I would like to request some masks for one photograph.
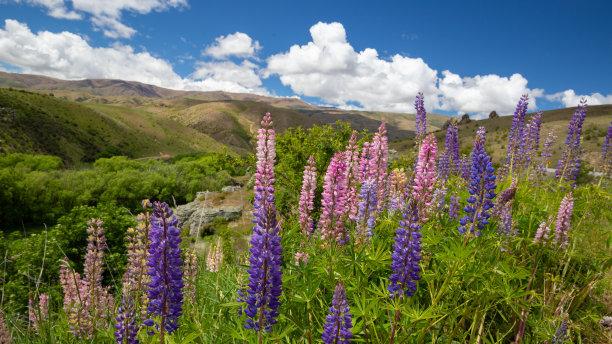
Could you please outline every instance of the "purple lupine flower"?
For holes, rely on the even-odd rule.
[[[461,157],[460,164],[460,175],[465,181],[469,181],[471,173],[471,163],[469,157],[468,157],[464,155]]]
[[[387,170],[388,162],[388,143],[386,127],[384,121],[379,127],[377,132],[374,136],[371,144],[369,148],[370,159],[365,179],[373,178],[376,182],[377,190],[378,210],[380,211],[386,207],[386,203],[388,188]]]
[[[345,151],[345,154],[347,166],[346,170],[347,178],[347,206],[348,218],[354,221],[357,219],[358,207],[358,185],[361,180],[360,173],[360,152],[357,143],[357,132],[353,130]]]
[[[418,216],[418,209],[414,201],[410,201],[406,208],[395,235],[395,241],[392,256],[390,283],[388,288],[391,298],[407,296],[412,296],[416,290],[416,283],[420,278],[420,268],[419,263],[421,259],[421,235],[420,231],[421,227]]]
[[[547,221],[542,221],[544,222],[541,222],[535,234],[534,239],[534,244],[537,244],[545,242],[548,240],[550,233],[550,227]]]
[[[557,138],[556,134],[551,130],[547,135],[544,141],[540,155],[540,157],[538,169],[541,174],[545,173],[549,165],[549,161],[553,154],[552,149],[554,143]]]
[[[533,159],[539,148],[540,136],[540,132],[542,121],[543,113],[540,111],[532,117],[525,127],[524,135],[526,139],[522,140],[526,143],[525,144],[522,155],[523,155],[522,159],[526,168],[530,165]]]
[[[442,210],[444,208],[446,195],[447,191],[446,187],[442,186],[442,187],[435,189],[432,196],[432,205],[436,207],[437,207],[438,210]]]
[[[360,155],[359,170],[359,182],[363,182],[368,176],[368,174],[369,162],[371,158],[370,145],[372,145],[368,142],[364,142],[362,148]]]
[[[570,180],[575,182],[579,173],[581,162],[581,133],[583,124],[586,116],[587,108],[586,99],[582,99],[579,105],[576,109],[568,125],[568,131],[563,152],[557,166],[556,177],[562,180]]]
[[[253,208],[254,225],[250,243],[249,274],[249,282],[247,291],[242,298],[246,303],[245,313],[247,317],[245,328],[255,330],[261,336],[262,331],[270,331],[272,325],[276,323],[278,315],[279,301],[282,290],[281,256],[282,252],[280,234],[279,236],[280,227],[277,220],[277,214],[275,206],[274,174],[275,152],[275,132],[272,126],[271,116],[268,112],[263,119],[258,133],[257,156],[257,166],[255,178],[255,196]]]
[[[556,244],[562,247],[566,247],[569,242],[569,232],[574,203],[572,194],[570,191],[562,200],[558,210],[555,227],[555,235],[554,240]]]
[[[348,234],[343,220],[346,210],[346,195],[347,191],[346,178],[346,161],[344,152],[338,152],[332,158],[328,167],[324,180],[322,199],[322,210],[318,226],[324,240],[328,240],[333,239],[340,244],[346,243],[348,239]]]
[[[520,163],[525,144],[525,137],[523,133],[525,128],[525,121],[528,105],[528,95],[523,95],[518,102],[514,113],[511,127],[508,133],[507,155],[506,160],[506,167],[510,175],[520,166]]]
[[[456,195],[452,195],[450,196],[449,209],[449,217],[453,219],[457,219],[458,217],[459,203],[459,197],[455,196]]]
[[[499,233],[507,236],[511,236],[516,234],[514,230],[514,225],[512,215],[512,200],[504,204],[500,210],[499,215],[500,222]]]
[[[137,334],[139,329],[136,323],[136,315],[134,302],[130,296],[129,298],[129,293],[124,293],[121,303],[118,310],[118,314],[116,318],[115,330],[114,335],[118,344],[138,344]]]
[[[423,138],[427,132],[427,118],[426,111],[424,105],[424,98],[423,93],[419,92],[416,97],[414,102],[416,112],[415,119],[415,131],[417,138]]]
[[[561,323],[559,327],[557,329],[555,334],[552,339],[552,344],[563,344],[566,338],[567,334],[567,320],[564,319]]]
[[[604,174],[608,174],[607,173],[609,169],[612,164],[612,155],[609,149],[610,147],[611,142],[612,138],[612,122],[611,122],[607,130],[607,134],[602,145],[602,157],[601,155],[602,163],[602,169]]]
[[[149,318],[143,323],[147,326],[152,326],[155,322],[152,317],[159,317],[156,328],[160,331],[160,337],[162,342],[166,332],[171,333],[179,327],[178,320],[182,312],[183,294],[182,262],[180,245],[181,239],[177,219],[166,202],[154,202],[149,235],[149,253],[148,262],[150,281],[148,291],[149,302],[148,307]]]
[[[454,123],[450,123],[447,128],[445,140],[445,149],[439,161],[438,174],[441,179],[446,180],[450,173],[458,173],[460,168],[459,144],[458,131],[458,126]]]
[[[299,202],[299,221],[302,232],[306,235],[310,235],[314,229],[314,225],[312,217],[312,212],[314,208],[314,200],[316,185],[316,167],[314,157],[310,156],[303,173],[303,179],[301,192]]]
[[[508,202],[512,201],[515,197],[518,185],[517,179],[513,178],[510,186],[506,189],[501,192],[498,197],[491,215],[500,215],[502,210]]]
[[[484,127],[480,127],[477,132],[471,156],[472,164],[468,190],[471,196],[467,199],[468,204],[463,210],[467,213],[460,221],[459,231],[462,235],[468,231],[479,237],[480,232],[488,222],[493,204],[492,200],[495,196],[495,187],[496,189],[494,170],[490,158],[485,150],[486,131]]]
[[[349,344],[352,337],[352,319],[348,302],[346,296],[346,292],[344,286],[340,283],[338,283],[335,288],[334,294],[332,300],[332,304],[329,309],[329,313],[326,318],[326,322],[323,329],[322,339],[325,344]]]
[[[412,194],[416,202],[419,213],[419,219],[423,222],[427,221],[427,214],[432,203],[432,198],[436,181],[436,163],[437,143],[434,135],[430,133],[423,141],[420,147],[417,162],[415,169],[415,174],[412,189],[413,187]]]
[[[374,227],[376,219],[377,199],[376,191],[377,191],[375,179],[368,179],[362,183],[361,189],[359,195],[357,229],[357,241],[362,243],[372,236],[372,230]]]

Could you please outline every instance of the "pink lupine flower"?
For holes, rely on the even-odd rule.
[[[223,257],[222,244],[219,238],[210,248],[207,254],[206,263],[207,270],[211,272],[218,272],[220,269],[223,262]]]
[[[371,144],[368,142],[364,142],[362,148],[360,155],[359,170],[359,182],[363,182],[368,176],[369,160],[370,162],[371,156],[370,148]]]
[[[360,153],[357,144],[357,132],[353,130],[345,151],[347,162],[347,167],[346,171],[347,177],[347,206],[348,218],[354,221],[357,219],[358,207],[358,192],[359,188],[358,185],[361,180],[360,173]]]
[[[388,145],[387,132],[384,121],[379,127],[378,131],[374,136],[371,146],[369,147],[370,157],[366,178],[363,180],[373,178],[376,184],[377,188],[378,211],[380,211],[386,207],[386,202],[388,187],[387,173],[388,157]]]
[[[550,227],[547,221],[542,221],[544,222],[541,222],[535,234],[534,239],[534,244],[544,243],[548,240],[550,233]]]
[[[304,265],[308,263],[309,257],[308,253],[299,251],[300,252],[296,252],[294,256],[294,261],[296,265]]]
[[[38,301],[38,305],[34,304],[35,300],[31,297],[29,298],[28,305],[28,312],[29,324],[33,329],[37,330],[40,328],[40,324],[45,321],[48,317],[48,294],[43,293],[39,295]]]
[[[427,212],[432,203],[432,198],[436,181],[436,163],[437,143],[434,134],[429,134],[423,141],[419,150],[418,161],[415,170],[415,174],[412,189],[412,195],[417,203],[419,218],[422,222],[425,222],[427,218]]]
[[[316,169],[314,157],[310,156],[307,164],[304,170],[303,177],[302,187],[299,202],[299,220],[302,233],[309,236],[314,231],[314,225],[312,216],[312,212],[314,208],[314,200],[316,185]]]
[[[193,249],[188,249],[185,253],[183,269],[183,291],[185,303],[186,302],[193,305],[196,301],[196,285],[198,270],[198,261],[196,253]]]
[[[571,223],[571,219],[573,208],[574,203],[572,193],[570,192],[565,196],[561,202],[557,215],[555,229],[555,233],[554,242],[558,245],[562,247],[566,247],[569,242],[569,231]]]
[[[348,235],[343,221],[346,210],[346,199],[347,189],[345,152],[339,152],[332,157],[325,176],[322,197],[322,211],[318,226],[324,240],[328,240],[332,239],[336,241],[340,244],[344,244],[348,239]]]

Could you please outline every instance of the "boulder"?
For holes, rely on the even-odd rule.
[[[491,111],[489,115],[489,119],[491,119],[498,118],[499,116],[496,111]]]
[[[196,236],[201,230],[211,223],[217,218],[221,218],[227,221],[231,221],[239,219],[242,216],[243,206],[230,206],[226,205],[216,206],[211,206],[204,204],[207,203],[197,199],[195,201],[182,205],[178,206],[174,212],[178,219],[181,227],[183,228],[187,226],[189,229],[191,236]]]
[[[467,114],[462,115],[460,121],[457,123],[460,125],[469,123],[473,120],[471,120],[469,114],[465,113]]]

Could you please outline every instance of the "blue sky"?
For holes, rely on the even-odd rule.
[[[118,0],[95,1],[75,0],[0,0],[0,68],[69,79],[90,78],[120,78],[140,81],[171,88],[249,92],[282,96],[298,96],[310,102],[341,107],[393,111],[410,111],[417,91],[425,93],[427,107],[437,112],[485,114],[492,110],[508,114],[522,93],[532,95],[531,109],[544,109],[575,105],[581,96],[586,96],[591,104],[612,103],[612,25],[606,22],[612,10],[611,1],[419,1],[303,1],[254,1]]]

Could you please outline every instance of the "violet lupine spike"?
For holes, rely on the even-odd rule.
[[[151,227],[149,235],[150,246],[148,263],[150,280],[148,291],[148,308],[149,318],[143,323],[147,326],[152,326],[157,319],[157,328],[160,332],[160,340],[163,342],[165,332],[170,333],[176,330],[179,325],[178,320],[182,312],[183,296],[182,262],[180,245],[181,239],[177,219],[168,205],[163,202],[154,202],[151,219]]]
[[[551,130],[547,135],[542,146],[542,150],[540,154],[539,164],[538,169],[540,173],[544,174],[549,166],[550,159],[553,154],[552,149],[555,142],[557,138],[556,134]]]
[[[612,139],[612,122],[611,122],[607,130],[607,134],[602,145],[602,153],[601,157],[602,161],[602,168],[604,175],[608,173],[609,170],[612,165],[612,155],[610,151],[610,146]]]
[[[383,122],[379,127],[377,133],[375,134],[369,149],[370,157],[368,169],[365,179],[374,178],[377,186],[378,211],[380,211],[386,207],[386,203],[388,188],[387,172],[388,162],[388,141],[385,123]]]
[[[348,218],[353,221],[356,221],[358,210],[358,198],[359,182],[361,181],[360,172],[360,152],[357,143],[357,132],[353,130],[345,151],[345,155],[347,160],[347,167],[346,171],[347,177],[347,206]]]
[[[551,230],[549,225],[547,221],[542,221],[544,222],[541,222],[536,232],[533,240],[534,244],[544,243],[548,240],[550,233]]]
[[[466,214],[460,221],[459,231],[462,235],[468,232],[479,236],[480,232],[489,221],[493,204],[492,200],[495,196],[495,187],[496,189],[494,169],[490,158],[485,149],[486,132],[484,127],[480,127],[477,132],[471,156],[472,163],[468,189],[470,196],[467,201],[468,203],[464,209]]]
[[[404,210],[403,217],[396,232],[392,256],[391,268],[392,272],[389,278],[390,282],[388,288],[391,298],[407,296],[412,296],[416,290],[416,284],[420,277],[420,268],[419,263],[421,259],[421,236],[417,205],[411,200]]]
[[[568,125],[568,131],[563,152],[557,166],[556,177],[562,180],[570,180],[575,182],[579,173],[581,162],[581,137],[582,127],[586,116],[587,108],[586,99],[581,99],[580,103],[576,109]]]
[[[303,173],[302,189],[301,190],[298,207],[299,211],[299,219],[301,230],[304,235],[310,236],[314,230],[314,224],[312,216],[312,213],[314,209],[314,199],[316,187],[316,167],[314,157],[310,156]]]
[[[556,219],[555,228],[554,242],[558,245],[564,248],[568,246],[569,240],[569,232],[571,224],[571,220],[573,209],[574,202],[572,193],[570,191],[563,199],[560,204]]]
[[[352,318],[348,302],[346,296],[346,292],[344,286],[340,283],[336,285],[332,300],[332,304],[329,309],[329,313],[326,318],[326,322],[323,329],[322,339],[325,344],[349,344],[352,337]]]
[[[506,189],[501,192],[497,198],[494,208],[492,212],[493,215],[497,215],[501,214],[501,211],[506,204],[514,199],[518,186],[518,182],[516,178],[513,178],[510,186]]]
[[[454,123],[450,123],[447,129],[445,139],[445,149],[439,160],[439,172],[438,174],[441,179],[446,180],[451,173],[455,174],[459,172],[460,168],[459,143],[458,130],[458,126]]]
[[[423,93],[419,92],[416,96],[414,106],[415,104],[415,109],[416,113],[415,118],[415,132],[418,139],[424,137],[427,132],[427,116],[424,104],[424,98]]]
[[[434,190],[432,197],[432,208],[437,208],[437,210],[441,210],[444,208],[446,195],[447,191],[446,187],[443,186]]]
[[[453,219],[457,219],[458,217],[459,203],[459,199],[456,195],[452,195],[450,196],[449,207],[449,217]]]
[[[567,325],[567,320],[564,319],[561,323],[559,327],[557,329],[555,334],[552,339],[552,344],[563,344],[565,341],[567,334],[567,329],[568,323]]]
[[[506,160],[506,166],[507,170],[510,175],[519,168],[525,144],[524,140],[525,140],[524,132],[525,126],[525,121],[528,105],[528,95],[523,95],[518,102],[514,113],[511,127],[508,133],[507,155]]]
[[[357,226],[356,230],[357,238],[357,242],[360,243],[366,242],[372,235],[372,230],[374,227],[376,220],[377,198],[376,189],[376,183],[374,179],[368,179],[362,183],[359,197]]]
[[[427,221],[427,214],[432,203],[432,198],[436,181],[436,165],[437,143],[434,135],[430,133],[423,141],[419,150],[418,160],[415,169],[415,174],[412,189],[412,195],[416,202],[419,213],[419,219],[423,222]]]
[[[471,172],[471,163],[470,158],[464,155],[461,157],[460,164],[460,175],[465,181],[469,181]]]
[[[389,176],[389,211],[393,213],[403,208],[405,200],[405,193],[408,181],[405,172],[403,168],[399,169],[395,168],[397,169],[392,170]]]
[[[343,221],[346,210],[346,196],[347,192],[346,169],[346,161],[344,152],[338,152],[332,158],[329,164],[324,180],[323,190],[321,204],[322,202],[322,210],[318,226],[321,232],[323,240],[333,240],[340,244],[345,244],[348,240],[348,233]]]
[[[513,218],[512,217],[512,200],[504,204],[500,210],[499,216],[500,222],[499,233],[507,236],[511,236],[515,235]]]
[[[540,133],[542,121],[543,113],[540,111],[534,115],[526,125],[524,135],[526,136],[524,140],[525,144],[522,154],[523,155],[522,159],[526,169],[530,165],[533,159],[536,155],[539,149],[540,137]]]
[[[282,254],[280,231],[275,204],[275,193],[274,184],[275,180],[274,167],[276,154],[275,149],[275,132],[272,126],[271,116],[267,112],[261,123],[261,127],[258,132],[257,157],[257,166],[255,178],[253,221],[254,225],[250,242],[249,275],[249,282],[247,290],[240,298],[246,303],[244,311],[247,316],[245,328],[254,330],[261,335],[262,331],[270,331],[272,325],[276,323],[278,315],[279,301],[282,290],[281,254]]]
[[[136,322],[136,313],[133,299],[129,295],[129,293],[124,293],[121,303],[118,309],[118,314],[116,318],[115,329],[114,333],[117,344],[138,344],[137,333],[138,335],[139,328]]]

